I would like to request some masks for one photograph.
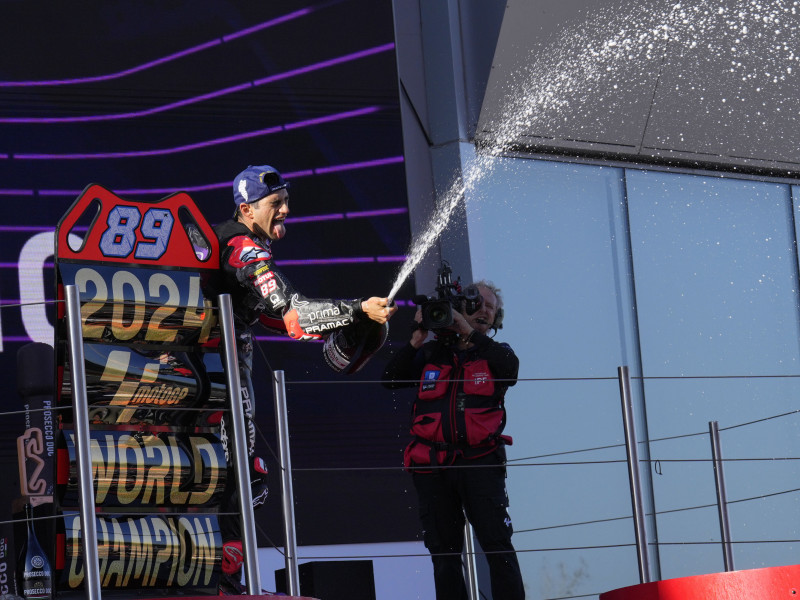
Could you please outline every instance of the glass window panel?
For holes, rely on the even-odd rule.
[[[708,421],[719,422],[735,565],[737,569],[796,563],[781,540],[797,538],[800,528],[797,509],[798,461],[754,459],[796,457],[797,419],[793,414],[800,391],[798,344],[797,270],[790,187],[781,184],[658,172],[628,171],[626,178],[647,417],[654,471],[653,478],[663,578],[677,577],[723,570]]]
[[[798,373],[798,338],[796,257],[788,186],[772,183],[633,170],[627,173],[628,200],[644,375],[649,376],[755,374]]]
[[[529,596],[547,598],[598,593],[639,582],[617,375],[619,365],[638,363],[632,328],[632,303],[621,169],[522,159],[495,159],[491,164],[491,185],[477,185],[466,197],[473,277],[490,279],[502,289],[506,312],[504,324],[496,339],[510,343],[520,358],[520,382],[507,393],[508,424],[506,430],[515,440],[508,450],[510,460],[508,486],[517,549]]]
[[[495,281],[503,290],[507,315],[499,339],[509,342],[521,358],[521,380],[508,394],[510,446],[509,490],[517,544],[530,593],[594,593],[638,582],[616,372],[619,365],[631,366],[634,397],[643,388],[649,434],[652,469],[644,469],[645,483],[653,478],[663,579],[723,570],[708,422],[716,419],[720,424],[737,569],[794,563],[789,548],[800,532],[793,481],[798,480],[794,446],[799,419],[793,414],[798,385],[797,257],[789,186],[771,183],[631,170],[533,160],[496,159],[490,163],[491,185],[477,185],[466,197],[473,275]],[[590,548],[606,544],[615,547],[605,553]],[[639,386],[639,347],[644,386]]]

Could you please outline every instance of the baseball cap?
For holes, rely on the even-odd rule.
[[[275,168],[268,165],[254,166],[250,165],[233,180],[233,192],[234,200],[237,210],[241,203],[252,203],[279,190],[288,188],[289,184]]]

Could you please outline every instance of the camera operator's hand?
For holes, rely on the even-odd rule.
[[[397,310],[397,306],[393,304],[389,305],[388,298],[371,297],[361,303],[362,311],[366,314],[368,318],[381,324],[386,323],[389,319]]]
[[[453,324],[448,329],[458,334],[461,340],[467,340],[473,331],[473,328],[462,313],[455,310],[452,311],[453,319]]]
[[[415,314],[414,319],[418,326],[413,330],[411,338],[409,343],[415,348],[418,349],[422,347],[428,336],[429,330],[422,327],[422,311],[421,307],[418,307]]]

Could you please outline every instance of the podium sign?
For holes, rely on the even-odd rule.
[[[61,220],[56,231],[56,278],[58,298],[64,299],[64,286],[74,286],[78,292],[89,420],[90,449],[101,588],[106,589],[180,589],[182,594],[217,592],[222,562],[221,530],[217,513],[232,480],[223,442],[219,438],[219,412],[227,408],[228,393],[219,340],[218,320],[212,301],[203,294],[209,280],[218,272],[219,245],[213,231],[188,195],[180,193],[152,202],[126,200],[98,185],[89,185]],[[58,591],[81,589],[84,583],[81,530],[77,511],[79,484],[75,444],[71,367],[67,351],[65,308],[60,303],[56,331],[56,384],[59,436],[56,465],[56,509],[60,514],[54,549]]]

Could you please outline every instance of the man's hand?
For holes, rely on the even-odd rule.
[[[386,323],[389,319],[397,310],[397,306],[393,304],[390,307],[388,298],[373,297],[361,302],[362,311],[366,314],[368,318],[381,324]]]
[[[428,336],[429,330],[422,327],[422,312],[421,307],[418,307],[414,317],[415,322],[417,323],[417,327],[413,330],[410,343],[414,348],[418,349],[422,347]]]
[[[450,327],[446,328],[456,333],[462,338],[466,338],[472,333],[473,329],[469,322],[466,319],[463,314],[457,311],[453,310],[453,323]]]

